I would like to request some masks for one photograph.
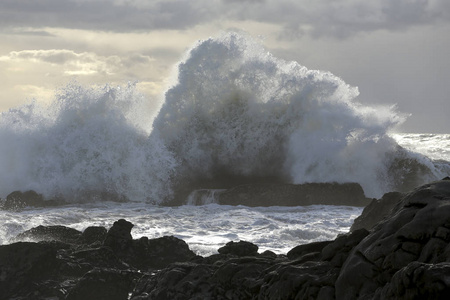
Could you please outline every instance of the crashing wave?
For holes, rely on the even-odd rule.
[[[165,100],[153,123],[151,132],[147,131],[152,113],[141,109],[142,103],[148,100],[138,93],[133,84],[122,87],[85,88],[76,84],[70,84],[58,93],[54,102],[48,107],[41,107],[34,103],[2,113],[0,121],[0,195],[4,196],[14,190],[34,189],[48,198],[63,198],[68,201],[91,201],[97,198],[124,201],[143,201],[161,203],[197,189],[222,189],[241,183],[281,182],[290,183],[321,182],[359,182],[368,197],[378,197],[390,190],[406,190],[444,175],[428,158],[401,148],[387,133],[404,119],[391,107],[368,107],[357,101],[359,91],[329,72],[310,70],[300,64],[279,59],[268,53],[260,43],[245,35],[234,33],[227,33],[221,36],[198,42],[178,65],[178,81],[165,92]]]

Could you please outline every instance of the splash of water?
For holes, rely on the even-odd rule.
[[[60,197],[68,201],[90,201],[100,198],[160,203],[172,199],[176,193],[201,188],[222,188],[242,182],[259,182],[264,180],[299,183],[308,182],[359,182],[368,196],[378,196],[393,189],[405,189],[441,176],[430,160],[400,148],[387,133],[403,119],[393,108],[376,108],[365,106],[357,102],[358,90],[329,72],[310,70],[295,62],[287,62],[271,55],[257,42],[242,34],[228,33],[218,37],[201,41],[191,49],[178,67],[178,81],[165,93],[165,101],[153,124],[153,131],[147,131],[151,114],[140,109],[145,98],[137,92],[133,83],[123,87],[87,88],[71,83],[56,95],[56,101],[48,107],[41,107],[34,103],[2,114],[0,120],[0,197],[14,190],[34,189],[48,198]]]
[[[48,198],[62,198],[67,201],[91,201],[97,198],[106,198],[114,200],[139,200],[158,201],[171,195],[170,177],[176,163],[159,139],[155,134],[150,139],[147,134],[137,123],[136,108],[141,100],[141,95],[137,94],[134,85],[123,87],[84,88],[75,84],[70,84],[59,93],[55,102],[49,107],[43,108],[34,103],[20,109],[14,109],[2,115],[0,126],[0,166],[1,170],[0,191],[3,195],[12,191],[32,189],[44,194]]]
[[[165,102],[154,124],[154,132],[158,132],[167,146],[181,162],[178,174],[184,183],[188,177],[190,182],[212,180],[215,188],[223,187],[224,179],[237,178],[234,182],[245,180],[257,181],[264,177],[297,183],[312,182],[360,182],[368,196],[379,196],[383,193],[406,183],[393,176],[391,167],[395,160],[404,161],[402,173],[410,171],[410,164],[426,165],[405,188],[433,177],[429,169],[434,167],[425,159],[419,162],[407,155],[387,133],[404,118],[391,107],[367,107],[357,102],[358,90],[329,72],[310,70],[295,62],[287,62],[271,55],[259,44],[246,36],[230,33],[218,38],[212,38],[201,42],[190,51],[188,58],[179,65],[178,83],[167,91]],[[411,161],[405,162],[406,156]]]

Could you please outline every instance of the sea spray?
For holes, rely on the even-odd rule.
[[[154,132],[158,132],[167,146],[181,164],[176,174],[179,182],[189,182],[189,186],[212,181],[210,188],[223,188],[232,177],[237,178],[231,182],[248,181],[258,182],[267,176],[275,180],[297,183],[312,182],[357,182],[362,185],[367,195],[376,197],[393,189],[406,190],[435,177],[432,164],[424,159],[426,166],[414,157],[409,157],[387,133],[404,119],[395,112],[395,107],[374,107],[364,106],[356,101],[359,91],[331,73],[308,69],[295,62],[288,62],[278,59],[266,51],[259,43],[244,35],[229,33],[217,38],[212,38],[199,42],[190,52],[185,61],[179,64],[178,83],[167,91],[164,104],[154,123]],[[403,161],[402,168],[393,173],[390,166],[398,160]],[[415,165],[423,166],[417,171]]]
[[[368,197],[378,197],[390,190],[406,190],[444,175],[429,159],[401,148],[387,133],[403,120],[394,108],[365,106],[358,102],[358,90],[331,73],[307,69],[296,62],[289,62],[276,58],[250,37],[234,33],[226,33],[221,36],[198,42],[179,64],[177,82],[167,90],[163,104],[153,123],[153,129],[149,130],[153,113],[142,109],[142,103],[153,99],[146,99],[137,92],[134,84],[117,87],[85,87],[72,83],[58,92],[53,103],[45,108],[34,103],[2,113],[0,121],[0,196],[4,197],[11,191],[33,189],[49,198],[62,198],[67,201],[86,202],[98,200],[137,201],[160,203],[172,200],[176,196],[187,197],[191,191],[204,188],[220,189],[244,182],[360,182]]]
[[[48,198],[61,198],[66,201],[87,202],[100,198],[110,200],[123,201],[127,200],[158,202],[171,196],[171,188],[170,177],[176,163],[155,133],[150,137],[136,122],[137,117],[133,113],[134,105],[138,105],[141,96],[136,93],[134,85],[118,87],[85,88],[76,84],[70,84],[59,92],[54,103],[45,109],[34,104],[2,114],[0,126],[0,167],[2,171],[0,189],[2,196],[14,190],[34,189]]]

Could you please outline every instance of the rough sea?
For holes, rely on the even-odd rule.
[[[165,94],[156,99],[148,99],[137,91],[136,85],[88,87],[73,83],[57,91],[53,103],[43,106],[35,102],[3,112],[0,117],[0,199],[15,191],[35,190],[46,198],[65,200],[69,205],[51,208],[29,208],[19,212],[0,211],[0,244],[6,244],[19,233],[39,225],[63,225],[82,230],[89,226],[100,225],[108,228],[117,220],[123,217],[134,224],[133,238],[173,235],[184,240],[200,255],[209,255],[230,241],[246,240],[259,245],[259,251],[271,250],[282,255],[299,244],[334,239],[338,234],[347,232],[363,208],[344,206],[251,207],[210,204],[199,206],[187,205],[190,192],[203,188],[216,189],[227,188],[240,182],[251,183],[270,180],[287,183],[330,182],[359,182],[368,198],[378,198],[388,191],[407,191],[421,184],[450,175],[450,134],[413,134],[396,133],[395,128],[405,117],[393,107],[373,107],[365,104],[357,89],[329,72],[310,70],[296,62],[283,61],[270,54],[255,40],[242,34],[228,33],[218,37],[200,41],[190,49],[180,63]],[[159,111],[146,111],[148,101],[161,103]],[[175,198],[181,206],[163,206]]]

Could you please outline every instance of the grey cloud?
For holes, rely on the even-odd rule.
[[[262,1],[254,0],[241,1],[231,0],[167,0],[151,1],[137,0],[133,1],[117,0],[69,0],[65,1],[55,0],[1,0],[0,5],[0,26],[4,28],[27,27],[41,28],[46,27],[57,27],[124,32],[160,29],[185,29],[211,21],[230,20],[247,20],[280,24],[285,30],[284,34],[290,37],[305,34],[317,37],[324,36],[347,37],[359,32],[382,30],[401,30],[417,25],[450,21],[450,0],[396,0],[375,0],[371,1],[349,0],[336,1],[322,0],[266,0]]]
[[[19,28],[15,28],[15,29],[7,31],[4,29],[0,29],[0,33],[10,34],[17,35],[29,36],[46,37],[55,37],[55,35],[47,31],[43,30],[36,30]]]
[[[128,2],[101,0],[82,1],[72,0],[63,1],[57,0],[27,0],[23,1],[9,0],[1,0],[0,5],[0,27],[57,27],[111,31],[126,31],[160,29],[180,29],[190,27],[204,21],[211,15],[204,11],[211,7],[211,2],[174,0],[168,1],[138,1]]]

